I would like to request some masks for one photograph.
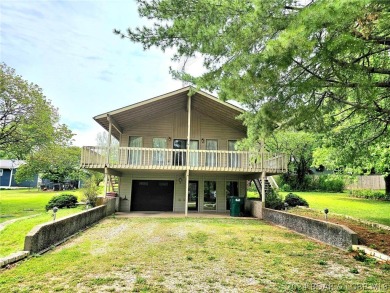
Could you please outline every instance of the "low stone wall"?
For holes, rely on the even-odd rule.
[[[356,233],[347,227],[345,226],[323,221],[305,217],[292,214],[280,211],[264,208],[263,211],[263,219],[279,225],[281,225],[297,232],[301,233],[318,240],[324,242],[342,249],[348,249],[350,246],[358,244],[358,238]]]
[[[74,215],[48,223],[36,226],[29,232],[25,238],[24,249],[26,251],[30,251],[30,253],[37,253],[45,250],[53,245],[57,244],[74,234],[97,222],[103,218],[114,213],[115,213],[115,199],[111,198],[106,198],[104,205],[98,206]]]
[[[257,218],[262,219],[263,219],[262,206],[262,202],[260,199],[254,198],[255,199],[246,198],[245,201],[245,214],[250,215]]]

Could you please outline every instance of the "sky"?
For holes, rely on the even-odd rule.
[[[114,28],[124,31],[129,27],[134,27],[148,23],[139,17],[135,1],[131,0],[13,0],[0,0],[0,61],[15,69],[24,79],[41,87],[44,94],[59,111],[61,118],[61,123],[65,123],[76,135],[74,145],[81,146],[96,145],[96,135],[104,130],[92,118],[97,115],[150,98],[181,88],[183,82],[173,80],[169,73],[169,67],[180,68],[180,64],[171,61],[172,51],[163,53],[158,49],[143,51],[142,45],[133,43],[112,33]],[[201,71],[201,62],[194,60],[187,70],[192,73]]]

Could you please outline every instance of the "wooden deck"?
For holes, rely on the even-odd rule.
[[[122,147],[111,148],[91,146],[82,147],[81,164],[81,168],[97,169],[106,167],[114,169],[131,169],[146,170],[150,169],[173,170],[185,170],[187,169],[197,171],[234,172],[255,173],[253,172],[282,173],[287,171],[287,165],[288,161],[285,154],[271,153],[259,153],[240,151],[228,151],[190,150],[188,154],[186,149],[168,149],[146,148]]]

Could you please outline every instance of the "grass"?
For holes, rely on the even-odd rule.
[[[238,219],[174,218],[115,218],[111,217],[106,219],[59,247],[41,256],[33,257],[9,269],[0,271],[0,292],[168,292],[254,292],[265,291],[269,292],[304,291],[312,286],[327,288],[343,285],[344,291],[354,291],[355,284],[364,284],[367,290],[376,286],[389,286],[390,272],[383,264],[356,261],[351,254],[313,241],[299,235],[278,227],[268,225],[261,221]]]
[[[330,217],[332,213],[350,216],[354,218],[361,219],[390,226],[390,201],[385,201],[371,200],[351,197],[346,193],[335,193],[313,192],[293,192],[306,200],[309,204],[310,208],[321,211],[328,207]],[[279,192],[284,196],[289,192]]]
[[[385,225],[390,226],[390,201],[381,201],[350,197],[347,193],[337,193],[315,192],[292,192],[298,195],[305,199],[309,204],[310,208],[321,211],[328,207],[330,217],[332,213],[349,216],[355,218],[369,221]],[[248,197],[258,197],[258,192],[248,192]],[[290,192],[279,192],[283,197]]]
[[[26,217],[26,218],[20,219],[11,224],[7,225],[4,229],[0,231],[0,257],[4,257],[16,251],[23,250],[25,237],[30,230],[37,225],[50,221],[52,221],[52,211],[46,212],[45,207],[48,202],[53,196],[64,192],[59,192],[39,191],[28,189],[18,189],[16,190],[0,190],[0,223],[10,220]],[[60,209],[57,213],[57,219],[82,211],[82,207],[67,209]],[[65,191],[74,194],[80,198],[81,196],[81,191]]]
[[[0,190],[0,223],[15,218],[38,214],[44,213],[46,212],[45,207],[49,200],[55,195],[63,193],[70,193],[76,195],[79,199],[83,196],[80,190],[74,191],[63,191],[59,192],[45,191],[38,191],[35,189],[14,189],[12,190]]]

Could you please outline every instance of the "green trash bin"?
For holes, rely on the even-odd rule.
[[[243,198],[237,197],[230,197],[230,216],[232,217],[236,217],[240,216],[242,210],[243,204]]]

